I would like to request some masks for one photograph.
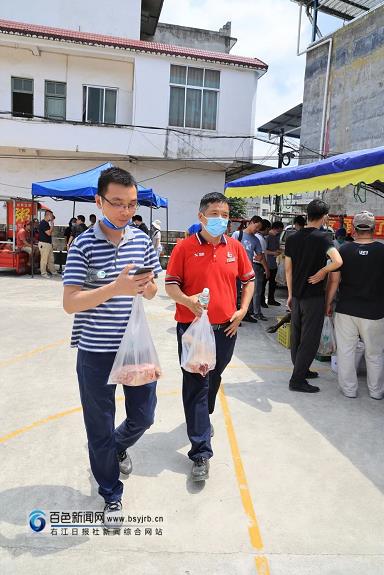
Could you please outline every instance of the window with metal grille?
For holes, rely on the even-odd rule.
[[[66,83],[62,82],[49,81],[45,81],[45,117],[52,119],[66,120]]]
[[[33,117],[33,79],[12,77],[11,81],[12,97],[12,115],[16,117]]]
[[[83,86],[83,122],[100,123],[108,123],[112,124],[116,123],[117,92],[117,88],[109,88],[90,86]]]
[[[217,114],[220,83],[220,71],[209,69],[199,68],[188,66],[171,65],[170,74],[170,92],[169,125],[174,126],[184,127],[208,130],[216,130],[217,122]]]

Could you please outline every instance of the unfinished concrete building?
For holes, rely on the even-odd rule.
[[[313,155],[313,162],[325,156],[384,145],[384,4],[376,1],[354,2],[355,8],[359,3],[361,10],[350,13],[352,2],[330,2],[319,2],[324,7],[330,9],[334,5],[341,9],[343,4],[350,21],[334,33],[310,45],[307,54],[301,134],[302,156]],[[384,195],[350,187],[325,193],[324,197],[330,204],[332,213],[352,215],[365,208],[379,215],[384,215]],[[315,27],[317,20],[312,20]]]

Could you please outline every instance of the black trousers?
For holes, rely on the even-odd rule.
[[[305,298],[292,298],[291,333],[291,356],[294,367],[291,379],[292,383],[302,383],[306,378],[307,373],[316,355],[319,346],[324,319],[325,309],[325,296],[320,296]]]
[[[273,269],[270,269],[270,276],[268,280],[264,274],[264,276],[263,289],[261,297],[261,301],[265,301],[266,297],[265,295],[266,287],[267,284],[269,280],[268,301],[268,302],[272,302],[275,301],[276,279],[277,272],[277,268]]]
[[[213,454],[211,445],[210,416],[214,410],[216,397],[220,387],[222,373],[231,360],[234,351],[236,340],[236,335],[231,338],[226,335],[223,329],[214,331],[216,346],[216,364],[215,369],[209,372],[206,377],[195,373],[190,373],[182,369],[183,377],[183,388],[182,395],[188,435],[191,442],[191,448],[188,454],[190,459],[195,460],[200,457],[210,458]],[[190,324],[177,323],[177,332],[179,359],[181,359],[182,345],[182,336]]]

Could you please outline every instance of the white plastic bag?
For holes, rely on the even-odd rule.
[[[336,350],[336,341],[335,337],[333,324],[332,320],[329,316],[325,316],[322,331],[319,348],[318,349],[318,354],[324,356],[331,356]]]
[[[182,336],[182,349],[181,364],[182,368],[191,373],[197,373],[205,377],[207,373],[215,368],[216,362],[216,346],[214,333],[208,317],[208,313],[205,309],[200,318],[196,318]]]
[[[365,346],[363,342],[359,340],[356,347],[355,356],[355,366],[357,373],[364,372],[364,363]],[[333,352],[331,360],[331,370],[338,374],[338,361],[337,354]]]
[[[108,382],[108,384],[120,384],[132,386],[140,386],[157,380],[161,375],[161,370],[158,357],[150,332],[145,313],[141,294],[137,295],[134,300],[132,311],[123,337],[112,367]]]

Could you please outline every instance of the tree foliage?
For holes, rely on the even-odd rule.
[[[230,208],[230,218],[246,218],[247,210],[247,204],[246,199],[242,198],[234,197],[228,199]]]

